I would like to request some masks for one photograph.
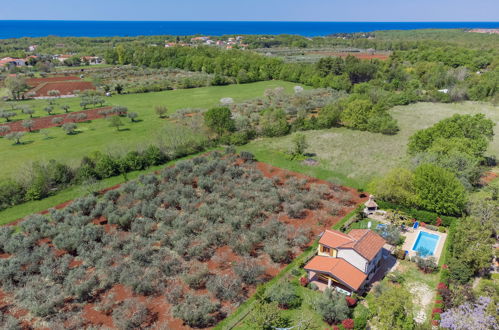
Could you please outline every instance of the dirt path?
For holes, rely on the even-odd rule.
[[[427,285],[422,283],[410,283],[408,286],[410,291],[413,295],[413,302],[415,307],[416,313],[414,316],[414,320],[420,324],[424,323],[427,319],[426,311],[432,302],[434,294],[433,290]]]

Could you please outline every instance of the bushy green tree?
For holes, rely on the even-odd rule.
[[[291,152],[290,152],[292,157],[298,157],[304,155],[305,152],[309,145],[304,134],[300,133],[298,133],[293,136],[292,140],[293,146]]]
[[[255,305],[255,307],[249,317],[249,321],[251,325],[254,329],[269,330],[273,330],[277,328],[283,328],[289,325],[289,320],[283,316],[278,306],[277,302],[265,303],[267,302],[260,302]]]
[[[267,289],[265,294],[267,299],[272,302],[276,302],[280,307],[287,308],[292,308],[297,307],[301,304],[301,300],[296,291],[296,286],[287,281],[282,281]]]
[[[232,117],[232,113],[228,107],[216,107],[211,109],[204,113],[204,121],[207,127],[216,132],[218,136],[222,136],[226,133],[231,132],[235,130],[235,123]]]
[[[414,188],[418,198],[418,205],[428,210],[443,214],[454,215],[460,215],[464,209],[466,198],[466,192],[462,184],[453,173],[447,170],[431,164],[422,164],[414,172]]]
[[[336,323],[340,322],[348,317],[349,313],[349,309],[346,302],[344,295],[328,287],[322,294],[317,297],[313,304],[314,309],[322,316],[323,320],[330,324]]]
[[[395,168],[388,173],[387,175],[380,179],[377,179],[370,183],[369,187],[369,191],[373,192],[375,196],[383,200],[397,204],[408,206],[412,206],[418,203],[417,195],[414,184],[415,177],[413,172],[408,169],[402,168]]]
[[[341,121],[344,125],[348,127],[362,130],[366,130],[368,127],[368,123],[371,116],[373,116],[373,104],[369,100],[361,99],[356,99],[348,102],[344,108],[343,112],[341,114]]]
[[[391,285],[387,285],[376,298],[373,303],[369,303],[369,308],[374,317],[373,322],[379,329],[413,329],[415,324],[413,318],[413,298],[409,291],[402,287]]]
[[[494,134],[493,130],[494,122],[486,118],[483,114],[469,115],[461,115],[457,114],[449,118],[442,120],[431,127],[417,132],[410,138],[408,146],[408,152],[413,155],[419,152],[423,152],[429,149],[436,143],[445,143],[445,147],[449,150],[456,149],[467,153],[471,153],[477,157],[482,156]],[[440,139],[449,140],[446,142]]]
[[[287,121],[285,112],[281,109],[275,109],[271,108],[264,111],[260,119],[260,125],[262,133],[266,136],[274,137],[275,136],[281,136],[287,134],[289,130],[289,125]]]

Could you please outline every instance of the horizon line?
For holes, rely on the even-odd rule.
[[[254,22],[297,23],[499,23],[499,21],[476,21],[446,20],[436,20],[432,21],[418,20],[395,21],[395,20],[380,21],[376,20],[361,20],[357,21],[347,20],[338,20],[332,21],[316,20],[134,20],[136,19],[128,20],[100,19],[0,19],[0,22],[31,21],[52,21],[75,22],[208,22],[213,22],[217,23],[226,22]]]

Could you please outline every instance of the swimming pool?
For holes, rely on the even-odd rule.
[[[440,235],[428,233],[424,231],[420,231],[413,245],[412,250],[418,252],[422,256],[433,256],[436,248],[440,239]]]

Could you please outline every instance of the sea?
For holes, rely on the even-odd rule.
[[[265,34],[269,35],[290,34],[311,37],[340,33],[367,32],[381,30],[404,30],[438,28],[499,28],[499,22],[322,22],[246,21],[70,21],[56,20],[52,21],[30,20],[0,20],[0,39],[28,37],[58,36],[65,37],[98,37],[154,35],[207,35],[216,36],[232,34],[242,35],[247,34]]]

